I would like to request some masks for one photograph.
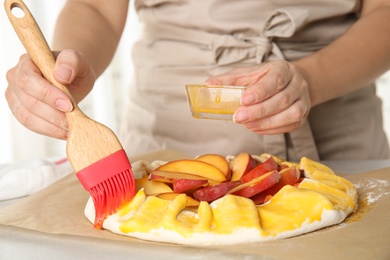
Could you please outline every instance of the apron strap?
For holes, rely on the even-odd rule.
[[[303,125],[298,129],[289,133],[288,134],[290,138],[292,145],[292,150],[289,151],[290,156],[289,156],[291,160],[298,160],[302,157],[308,157],[316,161],[320,160],[319,156],[314,139],[308,120],[306,119]]]
[[[220,66],[232,64],[252,58],[254,58],[256,63],[259,64],[267,60],[279,60],[284,59],[282,52],[277,45],[273,42],[271,38],[263,35],[255,36],[250,36],[243,34],[222,34],[214,33],[171,25],[163,24],[143,24],[143,33],[141,36],[143,40],[149,41],[152,45],[154,41],[161,40],[169,40],[185,42],[202,45],[202,49],[211,50],[214,60],[214,62]]]

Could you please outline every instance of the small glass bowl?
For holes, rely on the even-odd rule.
[[[241,106],[240,101],[242,95],[246,88],[242,86],[231,86],[209,85],[186,85],[185,88],[186,88],[187,100],[189,104],[193,117],[198,118],[208,119],[227,120],[232,120],[233,115],[237,108]]]

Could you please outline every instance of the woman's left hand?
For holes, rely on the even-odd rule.
[[[241,99],[241,107],[236,110],[233,118],[234,122],[245,125],[246,128],[256,133],[263,134],[279,134],[292,131],[300,127],[308,115],[311,108],[311,103],[308,84],[298,67],[294,63],[283,61],[273,61],[261,65],[236,69],[225,74],[209,78],[205,84],[220,85],[229,85],[248,86]]]

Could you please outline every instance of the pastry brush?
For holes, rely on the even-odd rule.
[[[125,203],[133,198],[135,194],[135,183],[130,162],[122,146],[113,131],[104,125],[97,122],[86,116],[80,109],[66,86],[60,84],[54,79],[53,72],[55,62],[55,58],[33,16],[23,1],[19,0],[5,0],[4,7],[14,29],[35,65],[41,70],[42,74],[47,80],[67,94],[73,102],[73,110],[66,113],[69,134],[67,139],[66,152],[68,158],[79,180],[84,187],[90,194],[93,200],[95,208],[95,220],[94,227],[100,230],[106,217],[114,213]]]

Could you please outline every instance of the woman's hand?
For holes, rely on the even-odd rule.
[[[29,129],[37,133],[60,139],[67,139],[67,133],[68,125],[65,113],[72,111],[73,107],[71,100],[66,94],[43,78],[40,71],[35,65],[26,53],[20,57],[18,64],[7,72],[7,76],[8,86],[5,93],[6,99],[12,112],[19,122]],[[68,87],[76,102],[81,101],[88,93],[92,88],[96,78],[95,74],[84,55],[71,50],[67,50],[60,53],[57,58],[53,74],[56,80],[60,83]]]
[[[250,130],[256,133],[263,134],[279,134],[292,131],[300,127],[308,115],[311,108],[311,103],[308,84],[304,77],[296,65],[290,62],[282,61],[275,61],[252,67],[240,68],[219,76],[209,78],[206,82],[208,84],[231,85],[248,86],[241,99],[241,107],[236,110],[233,118],[236,123],[243,124]]]

